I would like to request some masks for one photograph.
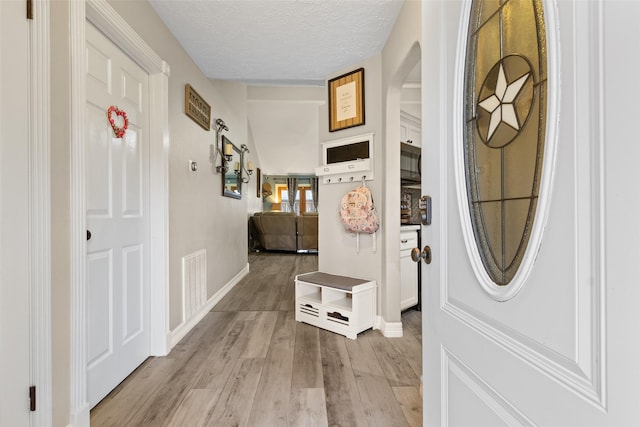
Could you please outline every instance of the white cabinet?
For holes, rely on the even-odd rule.
[[[400,138],[401,142],[408,143],[420,147],[421,145],[421,120],[414,116],[403,111],[400,111]]]
[[[401,229],[400,236],[400,304],[402,310],[415,306],[418,302],[418,264],[411,259],[411,250],[418,246],[418,235],[415,228],[406,227]]]
[[[373,327],[376,314],[376,282],[367,280],[329,274],[321,272],[315,272],[297,275],[295,279],[296,321],[303,322],[340,334],[352,339],[356,339],[358,333]]]

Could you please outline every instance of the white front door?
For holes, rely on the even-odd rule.
[[[423,2],[423,191],[433,197],[434,215],[432,225],[423,227],[422,243],[432,246],[433,262],[423,267],[424,426],[640,426],[640,289],[638,278],[640,226],[639,213],[640,149],[637,124],[640,89],[636,82],[640,59],[631,41],[640,39],[640,3],[624,1],[589,2],[577,1],[543,2],[548,21],[549,63],[548,105],[553,105],[550,127],[556,122],[556,152],[545,152],[545,162],[555,157],[552,179],[548,175],[541,189],[541,200],[549,190],[548,210],[538,250],[522,263],[532,262],[530,273],[517,294],[500,303],[481,286],[482,265],[475,264],[468,248],[476,245],[463,208],[468,201],[463,167],[460,163],[463,131],[460,127],[464,106],[460,88],[464,56],[459,39],[469,25],[469,3],[457,1]],[[485,2],[489,6],[514,2]]]
[[[0,1],[0,107],[0,426],[26,426],[30,424],[28,393],[30,382],[30,354],[29,253],[29,108],[28,100],[29,75],[29,31],[23,2],[12,2]]]
[[[86,197],[88,238],[87,249],[88,389],[90,407],[94,406],[149,356],[149,174],[148,75],[101,33],[87,23],[87,36],[86,171]],[[117,137],[106,112],[112,105],[127,115],[128,127],[122,139]],[[124,118],[112,113],[111,117],[117,129],[124,128]]]

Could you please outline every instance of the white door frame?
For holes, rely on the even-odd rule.
[[[50,139],[50,5],[48,0],[36,0],[32,8],[34,18],[30,23],[29,71],[30,75],[29,108],[30,131],[29,142],[29,226],[28,235],[29,245],[28,264],[29,268],[30,314],[31,324],[30,328],[31,380],[36,387],[37,410],[32,413],[30,421],[33,426],[52,424],[52,372],[51,363],[52,357],[51,334],[51,234]]]
[[[86,259],[85,155],[84,147],[86,90],[85,85],[85,46],[86,42],[85,27],[87,21],[92,23],[149,74],[150,134],[150,213],[150,354],[156,356],[166,355],[169,350],[168,293],[168,155],[169,138],[168,123],[168,89],[169,67],[115,10],[104,0],[70,1],[71,77],[71,230],[72,317],[71,328],[71,424],[75,426],[89,426],[89,404],[87,396]]]

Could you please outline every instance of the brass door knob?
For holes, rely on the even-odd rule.
[[[426,245],[422,251],[418,248],[413,248],[411,252],[411,259],[415,262],[419,262],[421,258],[426,264],[430,264],[432,259],[432,255],[430,246]]]

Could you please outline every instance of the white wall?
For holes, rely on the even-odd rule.
[[[169,127],[170,133],[169,166],[169,284],[170,329],[174,329],[182,322],[181,257],[202,249],[207,249],[208,281],[208,297],[212,296],[247,265],[247,250],[246,197],[240,200],[222,197],[222,185],[221,176],[215,172],[215,166],[210,161],[210,146],[215,142],[215,132],[204,130],[184,114],[184,86],[188,83],[212,106],[212,119],[222,117],[230,129],[224,134],[237,145],[247,142],[246,111],[246,86],[238,83],[213,82],[204,76],[146,1],[111,1],[111,5],[134,29],[171,67],[171,74],[169,78]],[[200,167],[195,174],[189,170],[189,160],[197,161]]]
[[[381,267],[384,229],[386,225],[383,220],[377,235],[377,251],[373,252],[371,235],[360,235],[360,252],[356,253],[356,240],[353,234],[345,232],[340,222],[338,212],[341,198],[345,193],[359,185],[358,183],[320,184],[319,223],[319,269],[324,272],[360,278],[376,280],[379,286],[382,282]],[[376,55],[346,69],[329,76],[327,80],[362,67],[364,68],[365,121],[364,125],[333,132],[328,131],[328,111],[326,103],[320,109],[319,130],[320,142],[324,142],[374,132],[374,169],[375,179],[366,183],[372,192],[379,216],[383,214],[385,207],[381,204],[383,183],[385,178],[383,148],[385,141],[382,130],[381,67],[381,55]]]
[[[334,132],[328,132],[328,113],[326,104],[320,108],[319,125],[320,143],[374,131],[374,164],[375,179],[366,183],[371,188],[382,225],[377,234],[377,252],[372,252],[372,238],[367,235],[360,235],[360,252],[356,253],[356,241],[352,234],[344,232],[339,220],[338,211],[340,199],[349,190],[359,184],[351,183],[321,185],[319,211],[319,269],[325,272],[377,280],[378,286],[378,313],[388,327],[387,334],[401,333],[400,317],[399,282],[400,180],[399,173],[399,114],[402,82],[419,60],[420,56],[418,43],[421,36],[421,5],[419,1],[406,1],[402,8],[382,54],[367,59],[331,76],[327,76],[327,80],[360,67],[365,68],[365,125]],[[390,111],[388,105],[389,87],[394,87]]]
[[[382,53],[382,103],[385,107],[384,114],[385,149],[384,154],[386,176],[383,190],[385,214],[384,218],[387,224],[383,260],[383,302],[381,314],[387,323],[400,322],[400,268],[399,264],[400,202],[400,155],[399,151],[400,131],[400,104],[402,97],[402,84],[420,60],[421,20],[421,2],[412,0],[404,3]]]
[[[421,35],[421,6],[419,1],[406,1],[382,53],[329,76],[326,80],[361,67],[365,68],[365,125],[330,133],[328,129],[328,114],[326,104],[320,110],[320,142],[344,138],[374,131],[374,167],[375,179],[366,183],[371,188],[381,222],[381,226],[377,234],[377,252],[372,252],[372,238],[367,235],[360,235],[360,252],[356,253],[356,241],[352,234],[344,232],[339,220],[338,209],[341,197],[357,184],[349,183],[321,185],[319,212],[319,269],[325,272],[377,280],[378,286],[378,314],[382,316],[386,335],[401,334],[399,286],[399,230],[400,222],[399,132],[400,89],[402,81],[419,59],[419,49],[417,45]],[[388,90],[390,86],[396,87],[390,112],[388,110]]]
[[[319,164],[319,120],[318,113],[320,106],[326,102],[326,87],[277,87],[249,86],[248,91],[248,123],[256,145],[262,172],[269,175],[304,174],[313,174],[314,170]]]

